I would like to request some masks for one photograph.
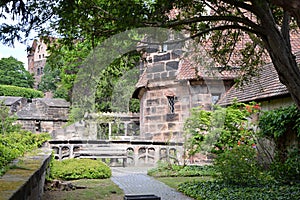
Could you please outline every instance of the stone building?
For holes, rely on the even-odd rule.
[[[217,102],[220,96],[232,86],[236,75],[234,72],[219,72],[215,70],[216,74],[208,74],[205,66],[201,66],[185,56],[183,52],[184,46],[183,45],[163,45],[162,47],[158,45],[150,45],[146,47],[145,60],[141,68],[142,73],[134,91],[133,98],[138,98],[140,101],[140,128],[141,138],[148,140],[159,141],[184,142],[183,129],[185,119],[189,117],[191,108],[200,106],[207,110],[211,109],[211,105]]]
[[[56,130],[61,129],[62,126],[65,125],[68,119],[68,116],[70,104],[62,99],[50,99],[44,98],[28,99],[21,97],[10,97],[4,96],[6,97],[0,97],[0,100],[3,100],[4,104],[10,108],[10,112],[17,117],[17,123],[21,125],[23,129],[31,131],[35,133],[42,132],[47,132],[51,133]]]
[[[18,118],[17,122],[22,125],[23,129],[29,130],[33,132],[46,132],[51,133],[55,130],[60,129],[64,125],[65,125],[68,119],[68,116],[70,104],[62,99],[57,99],[37,98],[32,100],[28,102],[26,106],[16,112],[17,118]]]
[[[46,63],[46,60],[48,55],[47,50],[47,46],[42,39],[36,40],[38,39],[34,40],[32,45],[30,51],[28,51],[27,60],[28,58],[28,71],[32,74],[33,74],[35,81],[34,87],[37,88],[38,88],[38,84],[40,83]]]
[[[10,112],[11,114],[15,113],[22,108],[27,104],[27,99],[23,97],[4,96],[0,96],[0,102],[1,102],[5,103],[3,104],[9,107],[10,108]]]

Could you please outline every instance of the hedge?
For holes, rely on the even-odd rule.
[[[29,99],[34,98],[39,98],[43,97],[43,93],[40,91],[35,90],[33,89],[21,87],[14,86],[8,85],[0,85],[0,96],[13,96],[24,97]]]
[[[110,178],[111,176],[111,170],[106,164],[99,160],[85,159],[67,159],[60,161],[56,160],[52,160],[51,172],[50,173],[50,178],[53,179],[71,180],[78,179],[101,179]]]

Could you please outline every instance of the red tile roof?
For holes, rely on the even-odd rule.
[[[140,77],[135,87],[138,88],[147,86],[148,82],[147,75],[147,70],[144,70],[144,71]]]
[[[288,93],[286,88],[280,83],[278,79],[277,74],[272,64],[270,63],[263,67],[262,66],[261,77],[254,77],[253,80],[250,84],[244,86],[243,89],[238,92],[238,89],[233,88],[229,90],[226,98],[229,99],[223,99],[223,104],[230,103],[227,101],[231,101],[234,96],[240,97],[239,99],[242,101],[249,101],[259,98],[264,98]],[[179,65],[178,73],[176,79],[181,80],[189,80],[202,78],[206,79],[212,76],[218,77],[224,79],[236,79],[240,72],[237,68],[233,70],[219,70],[222,69],[218,66],[215,67],[215,72],[217,73],[212,74],[213,69],[208,69],[204,67],[200,66],[191,59],[187,58],[182,58]],[[300,35],[297,30],[293,30],[291,37],[291,43],[293,52],[296,52],[300,50]],[[145,71],[141,76],[136,86],[137,90],[142,87],[146,87],[148,83],[147,75]],[[237,48],[242,48],[242,45],[246,43],[249,39],[245,39],[240,41]],[[240,55],[236,54],[233,58],[239,60]],[[267,57],[263,60],[270,62],[270,58]],[[206,43],[205,47],[209,49],[210,44]],[[256,81],[260,82],[259,86],[255,84]],[[258,92],[262,90],[265,92]],[[228,93],[232,91],[232,94]]]
[[[263,99],[284,95],[288,95],[289,93],[287,89],[279,80],[278,75],[272,63],[269,63],[261,68],[261,71],[259,72],[259,76],[253,77],[250,83],[243,85],[240,89],[234,86],[219,100],[218,105],[228,105],[232,103],[235,98],[240,102],[246,102],[257,101]],[[297,63],[300,63],[300,52],[296,52],[296,59]]]
[[[233,79],[237,78],[238,74],[238,70],[237,69],[227,70],[223,70],[221,67],[217,66],[211,68],[207,67],[200,66],[194,63],[187,59],[183,59],[179,68],[178,74],[176,78],[179,80],[186,80],[199,79],[203,78],[205,79],[210,78],[214,78],[214,77],[228,80],[229,79],[233,80]]]

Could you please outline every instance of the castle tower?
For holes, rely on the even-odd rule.
[[[30,51],[28,51],[28,57],[27,55],[28,61],[28,71],[32,74],[33,74],[35,80],[34,87],[35,88],[37,89],[42,77],[48,54],[47,51],[47,45],[42,41],[44,40],[40,39],[38,40],[34,40],[32,45]]]

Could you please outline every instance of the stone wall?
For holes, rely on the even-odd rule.
[[[183,61],[180,59],[182,55],[181,45],[177,45],[178,49],[171,47],[164,52],[154,51],[159,47],[152,48],[147,52],[146,61],[143,66],[144,70],[141,77],[147,80],[147,83],[137,96],[140,98],[140,124],[141,138],[146,140],[163,141],[184,142],[183,129],[184,123],[186,118],[189,117],[191,108],[199,106],[206,110],[210,110],[213,102],[214,94],[216,99],[221,95],[220,91],[229,89],[232,85],[232,81],[210,81],[208,86],[205,80],[178,79],[177,76],[183,65]]]
[[[69,103],[62,99],[51,99],[37,98],[27,102],[25,105],[16,112],[17,119],[17,123],[21,125],[23,129],[28,130],[34,132],[47,132],[51,133],[56,130],[60,129],[61,127],[67,123],[69,110]]]
[[[39,149],[36,153],[30,156],[25,156],[19,159],[15,164],[21,168],[15,168],[8,171],[1,177],[0,182],[0,200],[19,200],[23,199],[30,200],[38,200],[42,199],[43,191],[44,193],[44,186],[46,174],[48,170],[51,157],[51,149],[45,148]]]
[[[295,103],[294,102],[290,96],[287,97],[277,98],[276,98],[264,101],[262,101],[260,102],[262,110],[272,110],[282,107],[286,107],[291,105]]]

